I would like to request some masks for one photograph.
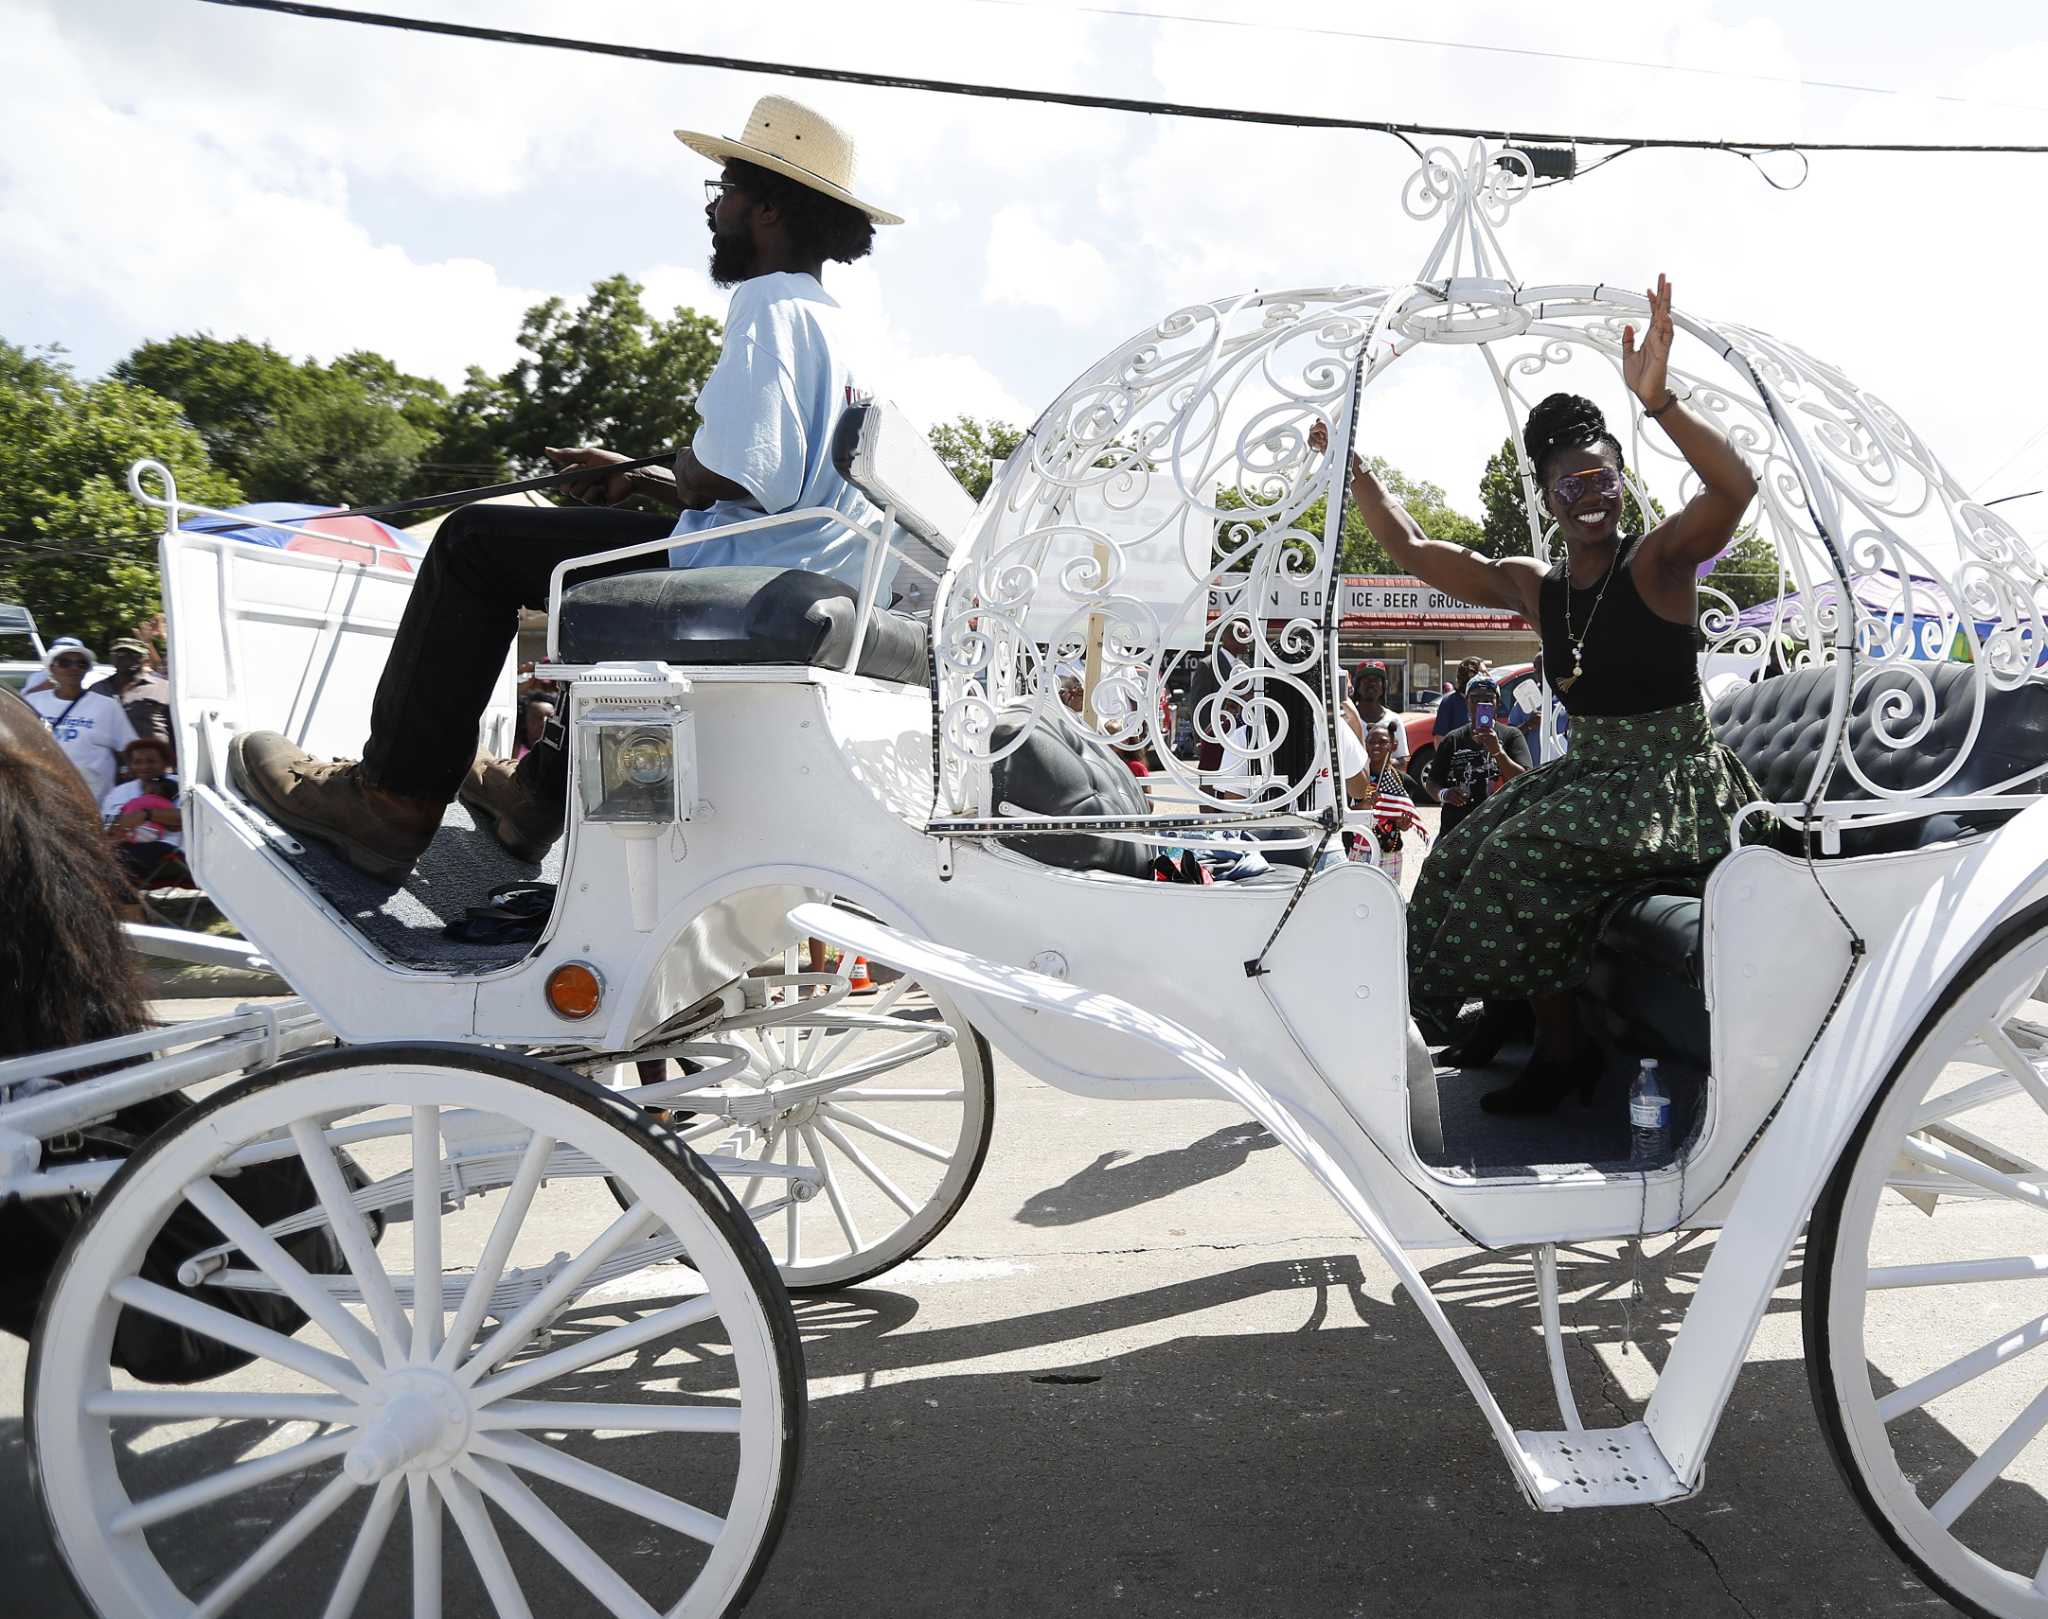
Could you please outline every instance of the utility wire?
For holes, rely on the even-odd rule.
[[[1362,31],[1306,24],[1142,10],[1103,5],[1066,3],[1062,0],[966,0],[977,5],[1027,11],[1061,10],[1070,13],[1197,25],[1472,52],[1579,64],[1618,67],[1870,95],[1906,97],[1956,105],[2044,113],[2048,105],[2006,102],[1915,91],[1903,88],[1638,59],[1610,57],[1549,49]]]
[[[671,65],[705,67],[770,76],[910,90],[969,97],[1292,128],[1371,131],[1405,140],[1411,135],[1523,142],[1731,152],[1743,156],[1776,151],[1918,154],[2048,154],[2048,145],[1881,142],[1745,141],[1579,134],[1371,120],[1039,89],[804,65],[574,38],[306,3],[302,0],[202,0],[210,4],[441,36],[576,52]]]

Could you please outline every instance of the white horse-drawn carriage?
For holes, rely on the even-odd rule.
[[[1689,1496],[1763,1310],[1803,1229],[1811,1383],[1835,1457],[1880,1532],[1938,1589],[1971,1612],[2048,1615],[2037,1434],[2048,1421],[2048,1222],[2048,724],[2042,563],[2010,525],[1966,497],[1893,411],[1799,351],[1749,329],[1685,316],[1674,374],[1749,458],[1788,586],[1761,615],[1702,592],[1705,654],[1744,669],[1712,714],[1766,790],[1704,894],[1636,895],[1607,922],[1587,997],[1619,1071],[1650,1054],[1672,1075],[1679,1127],[1662,1161],[1630,1161],[1621,1079],[1591,1108],[1511,1121],[1472,1108],[1473,1076],[1437,1070],[1409,1020],[1402,896],[1381,868],[1330,857],[1350,813],[1334,793],[1334,570],[1346,445],[1372,441],[1375,387],[1407,355],[1486,366],[1509,427],[1554,377],[1615,398],[1621,326],[1644,300],[1604,285],[1521,285],[1492,233],[1529,178],[1519,157],[1432,153],[1407,201],[1444,230],[1414,283],[1259,293],[1181,310],[1094,365],[1040,417],[977,509],[886,407],[848,417],[841,464],[884,511],[863,592],[812,575],[687,569],[555,580],[547,673],[568,683],[572,808],[545,932],[511,946],[450,941],[443,925],[513,878],[458,808],[405,888],[374,891],[234,794],[223,764],[238,729],[281,728],[318,753],[354,750],[406,578],[194,534],[161,467],[134,479],[169,521],[162,551],[193,869],[304,1004],[0,1066],[0,1083],[127,1065],[0,1106],[6,1193],[94,1196],[49,1286],[31,1367],[30,1452],[53,1539],[95,1612],[136,1618],[246,1611],[280,1590],[309,1612],[721,1614],[741,1602],[771,1549],[795,1478],[804,1394],[786,1287],[839,1286],[876,1274],[928,1242],[972,1187],[992,1124],[991,1046],[1048,1083],[1094,1098],[1228,1097],[1299,1157],[1380,1253],[1442,1341],[1530,1503],[1546,1512]],[[1563,1350],[1556,1245],[1708,1228],[1720,1234],[1640,1421],[1602,1430],[1580,1421]],[[1511,1421],[1431,1293],[1418,1253],[1474,1245],[1531,1254],[1558,1411],[1553,1425]],[[38,1147],[134,1098],[244,1070],[118,1164],[89,1152],[39,1167]],[[1231,791],[1173,755],[1158,699],[1198,662],[1213,677],[1196,728],[1258,763],[1260,791]],[[1211,886],[1151,881],[1156,852],[1253,843],[1265,873]],[[871,995],[797,965],[806,936],[894,971]],[[1630,414],[1630,480],[1647,506],[1669,452]],[[178,1330],[192,1384],[132,1348],[146,1323]],[[1167,768],[1139,782],[1119,756],[1149,744]],[[501,1520],[548,1554],[514,1570]],[[1527,467],[1532,547],[1547,548]]]

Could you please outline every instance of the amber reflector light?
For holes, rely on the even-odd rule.
[[[546,1001],[556,1014],[570,1020],[582,1020],[594,1014],[600,1003],[602,991],[601,982],[593,968],[581,962],[571,962],[556,968],[547,978],[545,988]]]

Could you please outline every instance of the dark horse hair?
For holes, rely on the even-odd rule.
[[[35,713],[10,692],[0,692],[0,894],[5,894],[5,926],[0,928],[0,1059],[134,1032],[147,1024],[144,983],[119,921],[128,890],[101,834],[99,814],[77,773]]]

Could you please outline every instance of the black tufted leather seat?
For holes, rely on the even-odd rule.
[[[689,569],[660,568],[601,577],[565,590],[559,616],[559,652],[566,662],[658,660],[680,665],[793,665],[844,668],[859,607],[857,590],[830,576],[801,570],[746,565]],[[926,624],[917,618],[879,608],[870,618],[857,673],[888,681],[921,685],[927,678]]]
[[[1706,1067],[1708,1023],[1702,1000],[1702,900],[1693,896],[1648,892],[1625,901],[1613,911],[1596,946],[1588,995],[1593,1013],[1620,1042]],[[1797,802],[1805,795],[1825,733],[1833,695],[1834,671],[1816,667],[1739,687],[1713,703],[1709,716],[1720,739],[1736,751],[1771,802]],[[1912,666],[1933,685],[1937,719],[1911,750],[1888,747],[1868,722],[1871,706],[1886,693],[1912,694],[1913,680],[1905,670],[1889,669],[1870,679],[1852,700],[1851,749],[1858,766],[1878,784],[1898,790],[1931,780],[1950,764],[1968,741],[1974,710],[1971,666],[1931,662]],[[2048,760],[2048,686],[2036,681],[2016,690],[1988,692],[1981,727],[1962,768],[1940,790],[1957,795],[1987,790]],[[1867,855],[1927,846],[1980,832],[2010,817],[2017,809],[1947,814],[1844,834],[1843,855]],[[1837,769],[1826,790],[1833,799],[1860,799],[1872,796],[1844,769]]]
[[[1049,722],[1035,726],[1020,747],[991,765],[992,800],[1000,814],[1004,805],[1047,816],[1144,816],[1150,812],[1147,800],[1133,773],[1107,745],[1074,734],[1070,726]],[[1082,833],[1002,840],[1004,845],[1043,864],[1149,879],[1151,853],[1142,846],[1122,840]],[[1017,738],[1018,722],[1004,722],[992,732],[991,751],[999,752]]]

